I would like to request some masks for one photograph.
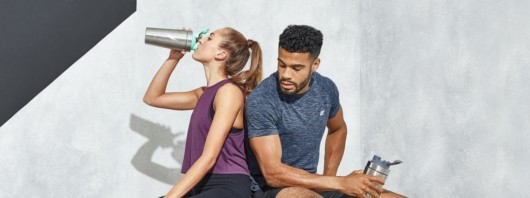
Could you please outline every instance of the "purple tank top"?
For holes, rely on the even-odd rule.
[[[227,83],[233,83],[228,78],[212,86],[204,88],[204,92],[200,97],[190,119],[187,136],[184,156],[181,173],[186,173],[189,169],[198,159],[201,156],[204,146],[214,115],[213,102],[216,94],[220,87],[221,87]],[[244,142],[244,129],[232,129],[229,133],[222,147],[219,155],[215,164],[209,173],[224,174],[241,174],[250,175],[246,161]]]

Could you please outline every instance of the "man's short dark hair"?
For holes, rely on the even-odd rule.
[[[279,41],[279,46],[287,51],[291,53],[304,53],[308,52],[315,59],[319,56],[323,41],[323,34],[318,30],[310,26],[306,25],[289,25],[283,32],[280,36]]]

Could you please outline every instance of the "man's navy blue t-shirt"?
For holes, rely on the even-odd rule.
[[[329,78],[322,76],[318,73],[314,72],[309,86],[309,90],[302,94],[296,95],[286,95],[281,92],[278,83],[278,78],[277,73],[273,73],[259,84],[248,97],[245,106],[248,135],[249,138],[272,135],[279,135],[282,148],[282,163],[301,169],[305,170],[311,173],[316,173],[319,157],[320,143],[326,127],[328,119],[333,118],[339,110],[339,94],[336,86]],[[265,184],[255,157],[250,149],[247,149],[247,159],[249,164],[251,173],[261,187]]]

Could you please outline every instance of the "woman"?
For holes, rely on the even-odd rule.
[[[244,140],[244,121],[243,112],[245,97],[262,79],[262,65],[261,50],[258,43],[247,39],[239,32],[231,28],[222,28],[213,32],[207,37],[200,38],[198,47],[191,57],[203,65],[207,83],[206,87],[201,87],[188,92],[166,92],[166,87],[170,76],[180,59],[184,56],[185,52],[176,50],[171,50],[169,57],[163,64],[153,79],[144,97],[144,102],[151,106],[179,110],[188,110],[193,109],[188,130],[183,163],[181,172],[185,174],[167,194],[165,198],[188,197],[251,197],[249,171],[245,159]],[[252,54],[250,70],[242,71],[248,59]]]

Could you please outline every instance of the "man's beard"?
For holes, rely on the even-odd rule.
[[[278,81],[278,86],[279,86],[282,93],[286,95],[293,95],[297,94],[309,84],[313,72],[311,71],[310,71],[308,76],[299,84],[295,83],[294,81],[288,80],[285,79],[280,77]],[[296,87],[295,88],[294,90],[284,90],[282,86],[281,85],[282,82],[287,82],[292,84]]]

